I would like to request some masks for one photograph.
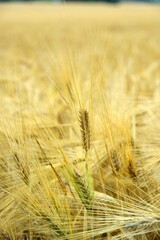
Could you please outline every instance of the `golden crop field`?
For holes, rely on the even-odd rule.
[[[160,5],[130,4],[107,5],[103,4],[46,4],[34,3],[26,4],[15,3],[11,4],[0,4],[0,240],[136,240],[160,240],[160,29]]]

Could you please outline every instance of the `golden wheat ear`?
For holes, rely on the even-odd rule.
[[[82,109],[80,110],[79,111],[79,120],[81,133],[82,139],[82,146],[86,153],[87,153],[90,148],[90,137],[91,137],[89,121],[89,114],[87,110]]]

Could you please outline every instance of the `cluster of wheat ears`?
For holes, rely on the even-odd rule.
[[[159,6],[131,5],[108,6],[102,5],[41,5],[1,4],[0,9],[0,125],[0,240],[85,240],[89,239],[124,240],[160,240],[160,104],[160,56],[159,52],[160,34],[159,29],[160,23]]]

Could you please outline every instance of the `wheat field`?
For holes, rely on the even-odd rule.
[[[120,240],[160,240],[160,46],[160,9],[159,5],[131,4],[108,5],[102,4],[22,4],[0,4],[0,240]]]

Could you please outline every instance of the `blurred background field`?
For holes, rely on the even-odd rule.
[[[0,70],[1,92],[1,101],[0,105],[1,111],[5,113],[12,110],[16,111],[17,98],[20,98],[20,105],[24,104],[23,111],[27,109],[26,103],[32,104],[38,112],[43,112],[47,115],[49,110],[51,112],[54,105],[54,98],[53,94],[54,90],[53,84],[48,80],[48,76],[52,79],[60,81],[64,78],[72,78],[71,73],[66,74],[66,71],[71,71],[71,66],[67,66],[73,63],[73,68],[76,68],[77,77],[85,84],[92,76],[93,71],[95,78],[104,80],[113,94],[115,89],[111,87],[114,83],[118,84],[118,79],[122,79],[124,86],[121,85],[122,90],[131,97],[133,89],[130,85],[134,84],[139,94],[146,94],[143,84],[143,80],[147,82],[147,95],[158,94],[159,81],[158,76],[159,51],[160,33],[159,29],[160,23],[160,7],[153,5],[124,5],[95,5],[71,4],[67,5],[23,4],[12,4],[8,5],[2,4],[0,7]],[[153,87],[155,87],[155,92],[153,93]],[[38,102],[41,97],[41,104]]]

